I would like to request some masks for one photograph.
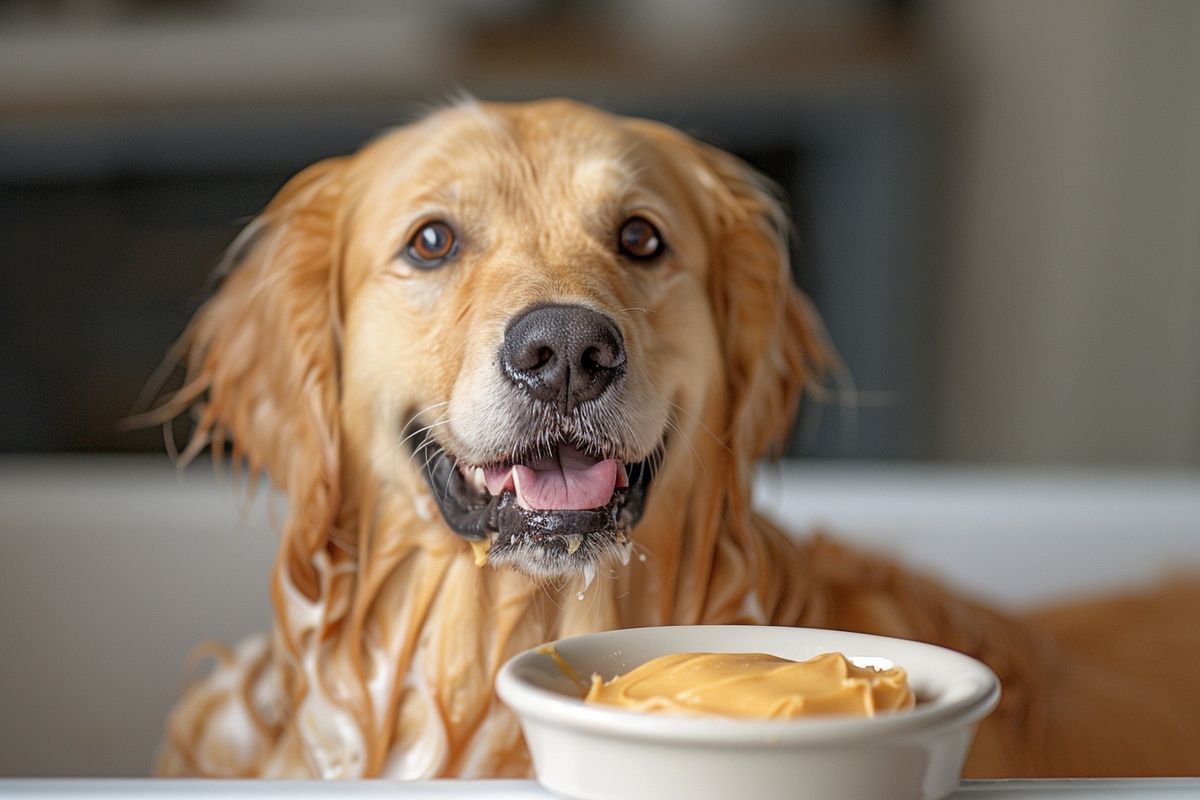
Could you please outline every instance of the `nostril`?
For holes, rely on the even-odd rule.
[[[608,346],[599,345],[587,348],[582,355],[581,360],[582,367],[590,372],[606,369],[611,369],[620,365],[613,348]]]
[[[552,347],[542,344],[532,344],[519,351],[515,357],[510,360],[512,367],[521,372],[539,372],[546,368],[555,359],[556,353]]]

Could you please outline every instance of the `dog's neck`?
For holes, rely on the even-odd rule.
[[[780,611],[794,617],[795,598],[764,581],[797,583],[793,577],[766,569],[772,545],[750,513],[746,482],[729,458],[720,458],[713,444],[659,476],[645,515],[634,532],[635,552],[626,565],[609,565],[586,590],[579,578],[559,587],[539,584],[511,570],[477,566],[470,548],[420,503],[355,476],[360,495],[345,505],[337,540],[314,558],[320,591],[312,598],[295,586],[285,559],[278,563],[274,584],[277,619],[277,658],[282,660],[301,750],[320,754],[325,763],[312,765],[322,775],[386,775],[409,778],[435,775],[526,774],[528,761],[514,722],[493,697],[493,681],[501,663],[517,652],[557,638],[611,628],[667,624],[782,622]]]

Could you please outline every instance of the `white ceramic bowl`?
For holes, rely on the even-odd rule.
[[[911,641],[838,631],[760,626],[679,626],[618,630],[566,639],[553,644],[558,653],[585,678],[596,672],[607,680],[660,655],[682,652],[762,652],[801,661],[825,652],[840,651],[854,660],[882,658],[906,669],[919,702],[915,709],[872,718],[826,717],[781,721],[755,721],[642,713],[583,704],[578,690],[549,656],[528,650],[505,663],[497,678],[498,695],[518,716],[533,759],[537,780],[548,790],[578,800],[610,800],[819,798],[823,800],[904,800],[908,798],[942,798],[955,790],[978,722],[997,705],[1000,689],[996,676],[980,662],[950,650]]]

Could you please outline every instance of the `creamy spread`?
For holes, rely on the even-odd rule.
[[[840,714],[872,717],[879,712],[913,708],[915,700],[904,670],[896,666],[885,670],[855,666],[839,653],[826,653],[800,663],[761,653],[680,653],[658,657],[606,683],[596,674],[584,701],[646,712],[716,715],[745,718],[788,719],[803,716]]]
[[[474,562],[477,567],[482,567],[487,565],[488,561],[488,555],[490,548],[490,542],[486,539],[482,540],[469,540],[470,546],[473,552]]]
[[[537,648],[536,652],[540,654],[547,655],[551,658],[562,673],[579,687],[582,694],[587,690],[587,683],[580,677],[578,673],[564,657],[558,653],[552,644],[546,644]]]

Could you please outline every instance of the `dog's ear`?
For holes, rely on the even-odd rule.
[[[729,434],[733,450],[745,466],[781,445],[792,424],[802,391],[808,381],[819,381],[836,362],[818,314],[793,282],[788,249],[789,219],[773,185],[744,162],[714,147],[694,142],[691,148],[701,165],[702,201],[711,231],[711,258],[708,291],[722,337],[731,410]]]
[[[339,472],[338,255],[344,159],[332,159],[315,164],[292,178],[231,248],[220,287],[193,319],[182,338],[187,355],[187,380],[168,406],[197,401],[198,422],[189,449],[199,450],[210,438],[215,451],[231,437],[235,467],[244,456],[251,476],[263,471],[287,495],[289,510],[284,527],[281,557],[285,558],[295,585],[308,594],[317,590],[313,556],[327,544],[336,524],[340,500]]]

